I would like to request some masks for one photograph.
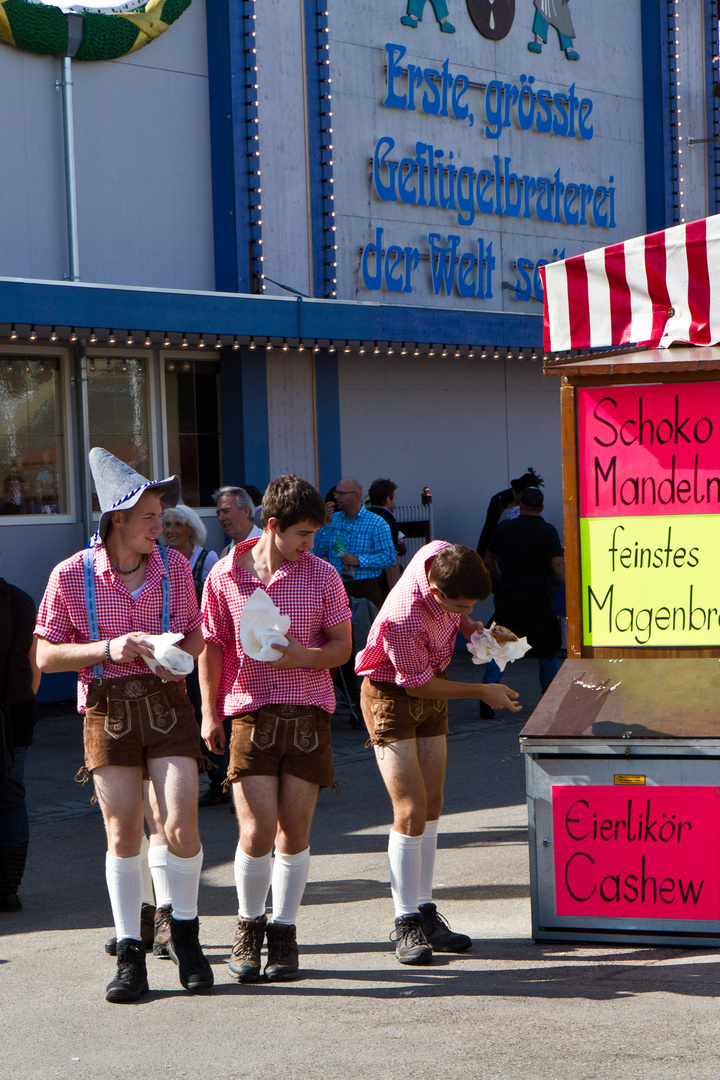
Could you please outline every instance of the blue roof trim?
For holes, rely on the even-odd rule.
[[[21,281],[14,279],[0,279],[0,322],[6,323],[106,328],[265,337],[294,339],[386,341],[457,344],[508,344],[518,347],[542,345],[542,315],[537,315],[374,304],[352,301],[143,289],[70,282]]]

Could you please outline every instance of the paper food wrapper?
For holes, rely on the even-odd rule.
[[[290,616],[283,616],[266,592],[258,587],[246,602],[241,616],[239,629],[241,645],[245,654],[252,659],[265,662],[277,660],[282,656],[282,652],[273,646],[280,645],[287,645],[288,641],[285,635],[289,629],[291,621]]]
[[[467,645],[467,650],[471,653],[473,664],[484,664],[494,659],[502,673],[507,664],[522,657],[531,648],[526,637],[520,638],[516,641],[503,644],[498,643],[490,632],[490,628],[485,628],[482,633],[475,632]]]
[[[184,635],[169,633],[158,635],[143,635],[146,640],[154,645],[154,657],[143,657],[149,668],[155,673],[158,666],[166,668],[176,675],[188,675],[194,669],[194,659],[190,654],[176,647],[176,643],[182,640]]]

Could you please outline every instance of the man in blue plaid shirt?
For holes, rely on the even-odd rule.
[[[391,532],[386,522],[379,516],[365,509],[362,502],[362,488],[356,478],[347,477],[339,481],[335,489],[336,511],[328,524],[315,535],[314,553],[332,564],[341,576],[348,596],[367,599],[379,608],[382,604],[382,597],[377,578],[386,567],[394,565],[396,558]]]

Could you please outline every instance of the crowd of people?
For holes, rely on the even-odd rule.
[[[445,775],[448,699],[476,699],[483,710],[520,710],[518,694],[491,675],[483,682],[462,682],[445,677],[459,632],[468,639],[483,626],[472,618],[474,605],[490,596],[495,577],[496,602],[510,622],[526,613],[517,588],[534,589],[543,559],[550,559],[546,575],[562,576],[562,559],[548,526],[541,520],[542,494],[536,485],[517,492],[519,534],[508,539],[502,522],[490,530],[486,555],[440,539],[420,547],[401,574],[397,560],[406,550],[395,516],[396,484],[380,479],[370,487],[368,509],[358,479],[345,476],[325,498],[294,474],[271,481],[258,507],[246,488],[226,486],[215,492],[217,517],[229,541],[220,557],[205,547],[207,532],[199,515],[181,503],[177,476],[148,481],[102,448],[92,449],[90,465],[100,506],[99,529],[87,547],[54,567],[31,632],[33,607],[16,637],[20,668],[4,692],[19,716],[27,711],[41,672],[78,672],[77,708],[84,717],[84,779],[92,781],[107,833],[106,878],[116,933],[105,948],[117,958],[117,969],[105,992],[108,1002],[136,1002],[148,989],[146,951],[175,961],[182,986],[192,994],[210,990],[215,978],[199,940],[198,893],[203,857],[197,806],[233,800],[239,831],[233,866],[239,908],[228,974],[242,984],[298,978],[297,922],[310,865],[310,833],[318,793],[334,784],[330,720],[336,706],[333,674],[354,656],[363,720],[394,813],[388,848],[397,960],[403,964],[429,964],[434,951],[463,952],[472,946],[469,936],[452,930],[432,900],[432,882]],[[256,659],[242,629],[245,606],[259,594],[284,619],[287,631],[273,642],[270,659]],[[0,899],[12,911],[22,871],[13,868],[9,848],[28,848],[26,826],[4,851]],[[6,774],[0,786],[0,816],[5,811],[5,791],[23,762],[23,735],[3,748]],[[361,642],[353,644],[353,607],[369,604],[373,623]],[[192,669],[181,671],[165,648],[170,633]],[[199,771],[209,768],[210,787],[199,801]],[[532,569],[518,584],[519,566]],[[265,911],[272,885],[272,913]]]

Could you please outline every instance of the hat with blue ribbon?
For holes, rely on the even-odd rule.
[[[89,451],[89,462],[100,506],[101,515],[97,533],[94,538],[96,543],[105,540],[113,511],[131,509],[146,491],[157,489],[163,509],[174,507],[178,502],[180,494],[180,481],[176,475],[157,481],[150,481],[103,448],[95,447]]]

